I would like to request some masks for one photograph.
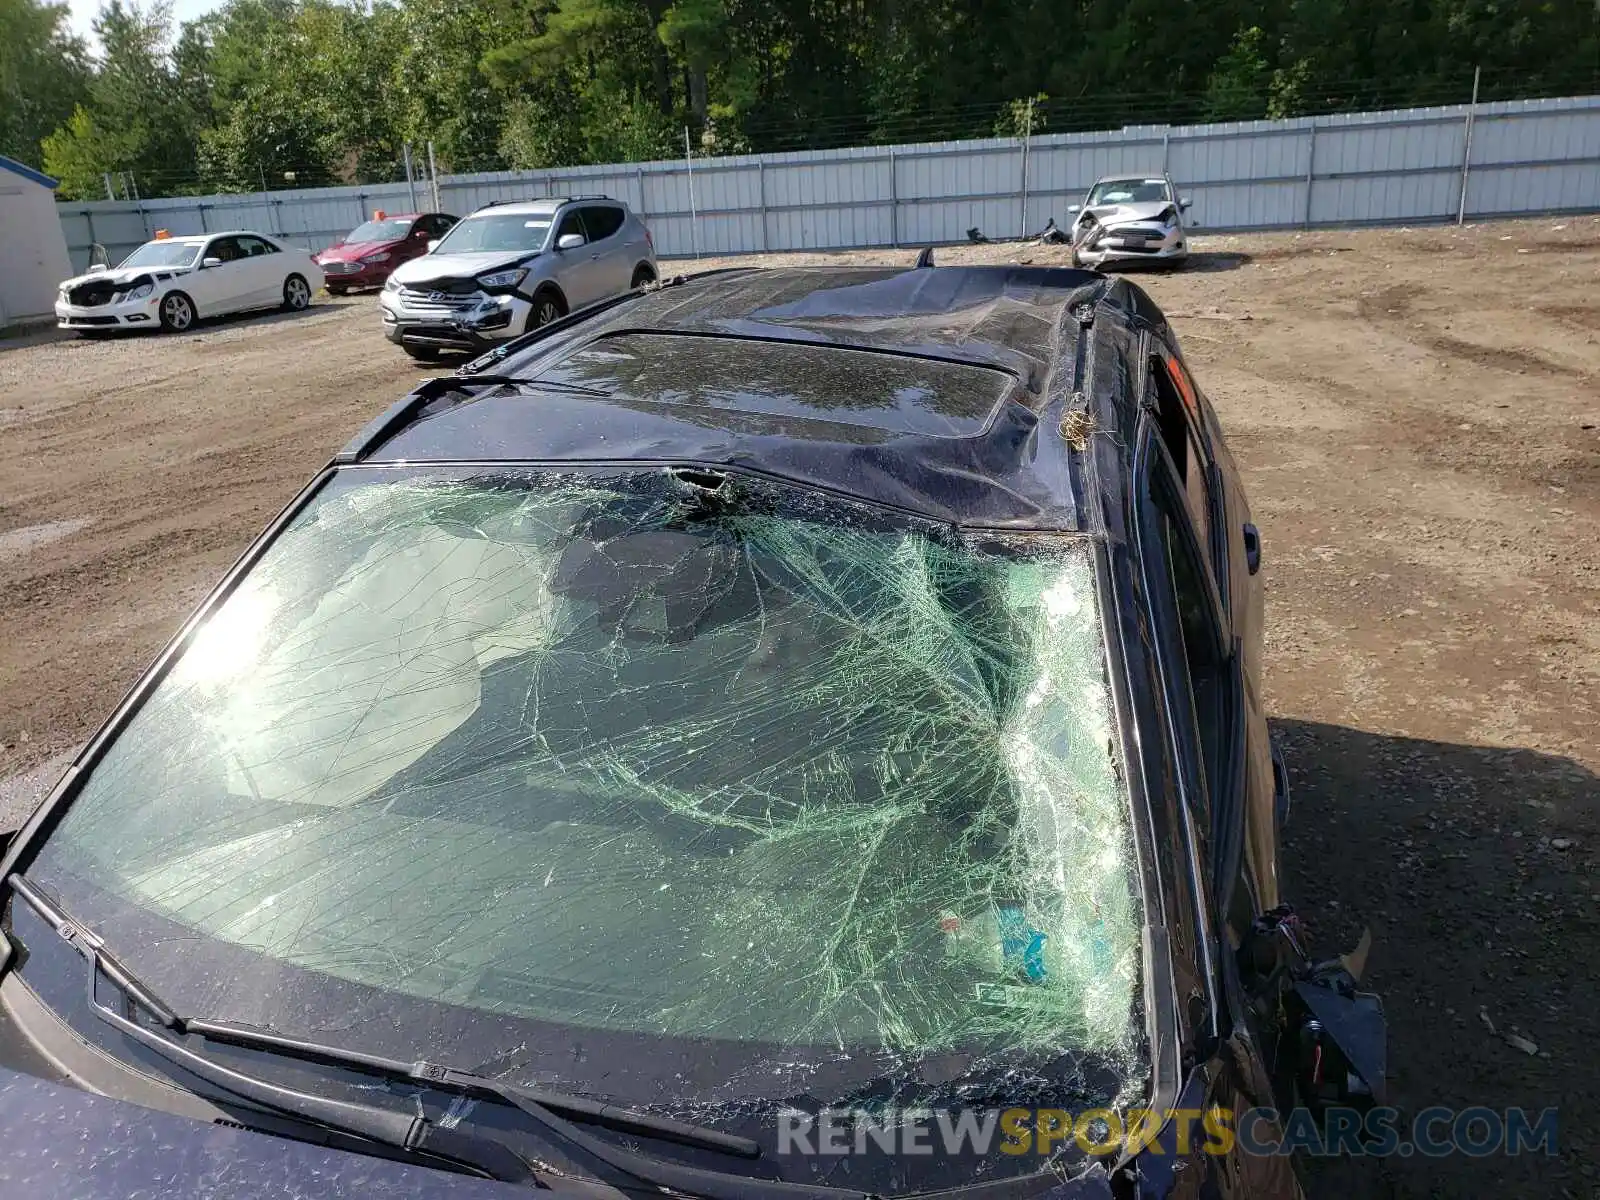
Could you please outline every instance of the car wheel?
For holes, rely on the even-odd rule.
[[[191,327],[195,319],[195,311],[192,301],[183,292],[175,291],[167,294],[161,301],[159,312],[160,327],[167,332],[182,332]]]
[[[540,291],[535,297],[532,310],[527,320],[525,332],[544,327],[566,315],[567,311],[566,305],[558,294],[550,290]]]
[[[285,281],[283,291],[283,308],[289,311],[300,311],[308,307],[311,300],[311,290],[307,281],[299,274],[292,274]]]
[[[641,264],[635,269],[629,289],[636,290],[648,284],[655,282],[656,278],[655,272],[646,264]]]
[[[435,361],[439,355],[438,347],[427,346],[401,345],[404,352],[412,358],[418,361],[427,362]]]

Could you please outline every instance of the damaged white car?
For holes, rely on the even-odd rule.
[[[1170,177],[1161,172],[1142,175],[1109,177],[1096,181],[1082,204],[1068,207],[1074,218],[1070,235],[1074,266],[1094,268],[1150,261],[1181,267],[1189,253],[1183,214],[1190,208],[1191,199],[1180,196]]]
[[[58,327],[91,338],[119,331],[158,328],[164,332],[181,334],[198,320],[249,309],[278,308],[293,312],[305,309],[324,282],[324,272],[305,250],[258,233],[242,231],[175,237],[158,230],[155,238],[132,251],[115,269],[96,263],[84,274],[61,282],[55,306]]]

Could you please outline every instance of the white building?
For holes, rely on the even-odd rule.
[[[0,154],[0,327],[35,318],[52,317],[58,284],[72,274],[64,233],[57,213],[54,191],[58,181]]]

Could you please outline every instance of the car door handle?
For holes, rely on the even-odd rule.
[[[1245,523],[1243,527],[1243,539],[1245,551],[1246,562],[1249,574],[1254,575],[1258,573],[1261,563],[1261,553],[1260,536],[1257,527],[1250,523]]]

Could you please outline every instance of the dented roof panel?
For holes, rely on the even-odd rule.
[[[622,303],[502,359],[492,370],[518,383],[469,391],[465,381],[455,403],[433,404],[392,432],[384,426],[354,455],[367,461],[688,462],[744,468],[971,527],[1068,530],[1082,527],[1066,442],[1054,433],[1072,400],[1081,327],[1073,311],[1104,287],[1104,279],[1086,272],[1041,268],[756,270],[709,275]]]

